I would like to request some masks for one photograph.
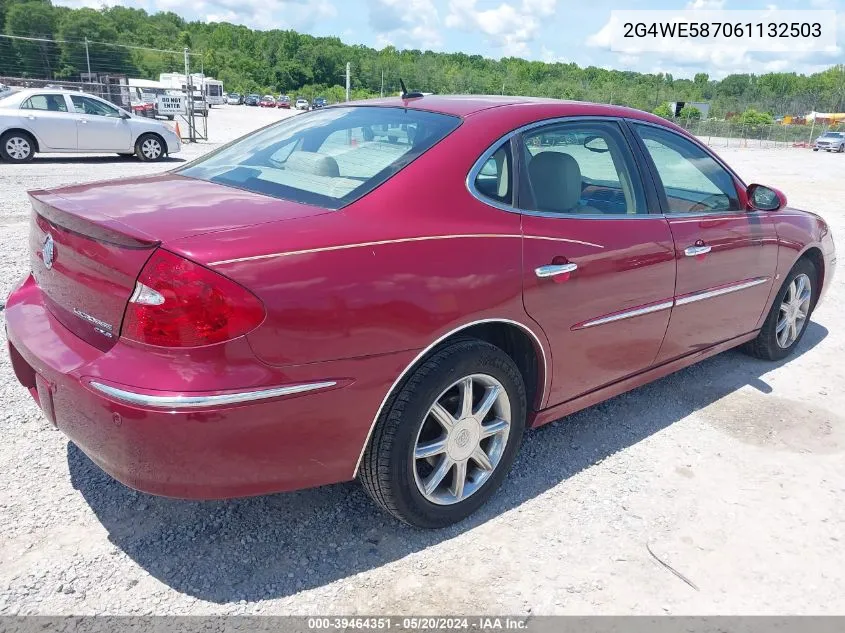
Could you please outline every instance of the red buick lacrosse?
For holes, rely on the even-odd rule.
[[[681,129],[653,115],[620,107],[512,97],[444,97],[414,95],[324,108],[268,126],[167,174],[32,192],[31,271],[7,299],[6,323],[13,370],[49,419],[113,478],[152,494],[201,499],[255,495],[359,479],[375,501],[397,518],[419,527],[440,527],[462,519],[486,502],[507,475],[524,432],[736,346],[765,359],[783,359],[796,348],[834,272],[836,251],[826,222],[812,213],[788,208],[783,193],[764,185],[747,184],[712,151]]]

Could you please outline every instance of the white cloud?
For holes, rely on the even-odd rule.
[[[687,9],[702,10],[720,10],[724,8],[725,0],[691,0],[686,6]]]
[[[440,21],[438,11],[431,0],[369,0],[369,23],[376,33],[377,42],[380,46],[391,45],[401,48],[432,49],[440,48],[443,42],[440,32]]]
[[[312,30],[320,21],[337,16],[336,4],[331,0],[195,0],[189,2],[179,0],[54,0],[54,4],[77,8],[82,7],[100,8],[104,6],[122,5],[145,9],[149,12],[172,11],[185,18],[193,20],[199,19],[209,22],[230,22],[258,29],[288,28],[305,31]]]
[[[493,9],[478,9],[476,0],[450,0],[448,12],[445,22],[447,27],[470,31],[477,30],[484,34],[488,43],[495,48],[502,48],[506,55],[526,57],[530,55],[529,43],[536,39],[542,25],[542,18],[554,15],[558,0],[523,0],[518,4],[514,2],[503,2]]]

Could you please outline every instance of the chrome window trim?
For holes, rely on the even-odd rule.
[[[685,305],[739,291],[746,289],[768,282],[770,277],[759,277],[756,278],[715,289],[695,292],[675,299],[675,305]]]
[[[532,129],[561,123],[580,122],[615,122],[619,124],[627,120],[623,117],[616,116],[584,115],[557,117],[531,122],[509,132],[496,140],[475,162],[469,172],[465,181],[467,189],[472,197],[484,204],[503,211],[523,215],[552,218],[595,220],[644,219],[662,218],[661,214],[653,213],[627,214],[591,214],[561,213],[527,210],[493,200],[485,196],[478,191],[474,184],[477,177],[482,168],[503,143],[509,142],[516,136]],[[625,134],[620,125],[620,134]],[[637,157],[632,157],[635,163]]]
[[[575,331],[604,324],[670,309],[675,305],[673,300],[663,302],[626,311],[603,317],[596,318],[582,323],[572,328]]]
[[[337,385],[336,381],[327,381],[225,394],[194,396],[183,395],[173,396],[161,396],[140,393],[118,388],[95,381],[87,383],[97,391],[120,401],[136,405],[175,410],[227,405],[297,394],[328,388]]]
[[[502,318],[489,318],[469,322],[449,331],[438,338],[418,353],[393,382],[383,399],[374,417],[360,452],[353,474],[353,478],[357,477],[364,454],[369,444],[372,434],[386,404],[403,379],[418,363],[424,357],[439,344],[453,335],[476,325],[488,323],[504,323],[517,326],[531,336],[539,348],[543,364],[542,384],[539,384],[539,401],[542,407],[546,397],[546,382],[549,378],[548,371],[548,362],[543,344],[535,332],[525,324],[514,320]]]

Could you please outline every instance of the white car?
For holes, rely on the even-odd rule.
[[[302,98],[298,98],[295,103],[295,109],[300,110],[309,110],[310,105],[307,99]]]
[[[77,153],[115,152],[122,155],[136,154],[141,161],[156,161],[181,150],[181,140],[166,124],[147,118],[137,117],[100,98],[83,93],[63,90],[28,89],[0,98],[0,158],[8,162],[21,163],[31,160],[36,152]]]

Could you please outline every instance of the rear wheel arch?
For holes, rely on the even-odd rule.
[[[38,140],[36,136],[30,131],[24,128],[13,127],[8,129],[4,130],[0,133],[0,137],[3,137],[10,133],[15,133],[27,136],[32,141],[33,145],[33,152],[40,152],[40,148]]]
[[[444,347],[462,339],[475,339],[490,343],[503,350],[517,365],[525,383],[526,391],[526,401],[530,410],[540,408],[546,394],[546,385],[550,364],[543,342],[535,330],[520,322],[503,318],[489,318],[470,322],[451,330],[437,339],[418,354],[397,377],[387,392],[372,421],[366,438],[361,450],[353,475],[357,478],[363,457],[372,439],[373,432],[380,418],[387,411],[396,395],[402,388],[415,368],[421,365],[432,355]]]

